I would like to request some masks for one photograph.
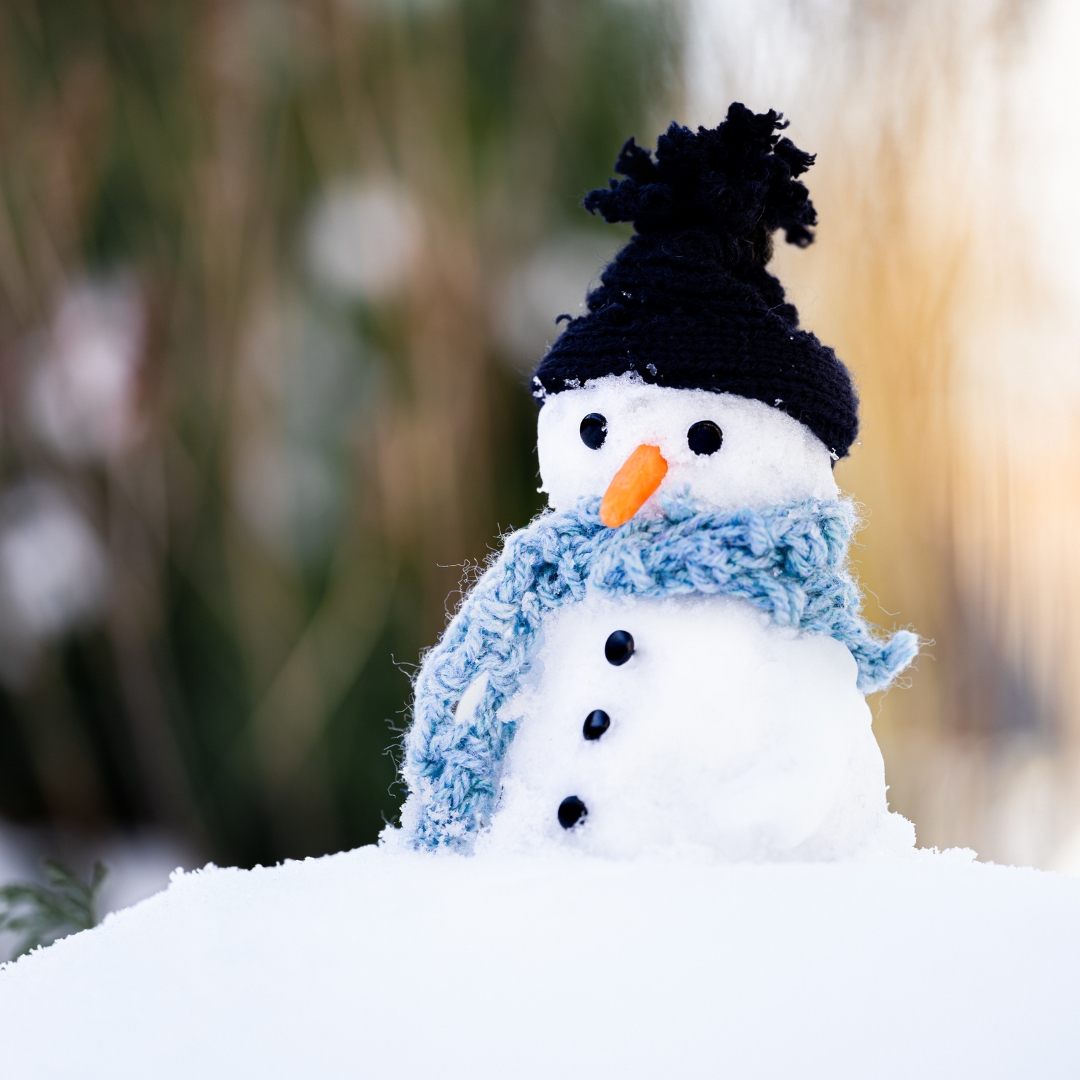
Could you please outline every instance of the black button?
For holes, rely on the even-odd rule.
[[[590,413],[582,419],[579,430],[582,441],[588,447],[595,450],[600,448],[606,440],[606,419],[602,414]]]
[[[723,439],[722,431],[713,421],[699,421],[690,427],[687,437],[689,448],[697,455],[702,456],[711,455],[720,449]]]
[[[594,710],[587,717],[584,723],[583,732],[585,740],[597,740],[609,729],[611,721],[607,713],[602,710]]]
[[[558,809],[558,819],[561,826],[565,829],[570,829],[585,817],[588,811],[583,801],[576,796],[570,796],[563,800]]]
[[[607,661],[616,666],[624,664],[632,655],[635,647],[633,637],[628,631],[618,630],[610,634],[605,643],[605,654]]]

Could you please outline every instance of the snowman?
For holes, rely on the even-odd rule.
[[[570,321],[535,372],[540,470],[550,509],[506,541],[420,669],[402,773],[411,791],[402,813],[402,835],[416,847],[519,851],[566,848],[615,858],[662,852],[729,860],[845,858],[911,847],[912,826],[887,808],[883,764],[864,694],[888,686],[918,653],[917,636],[903,629],[887,638],[866,625],[846,557],[857,517],[832,476],[857,434],[857,401],[849,374],[831,350],[806,331],[767,266],[776,229],[799,247],[810,243],[816,215],[800,176],[814,160],[776,133],[785,126],[775,111],[757,115],[736,102],[716,130],[669,127],[653,155],[628,141],[615,167],[625,178],[586,196],[585,207],[610,222],[631,221],[636,233],[606,269],[583,314]]]

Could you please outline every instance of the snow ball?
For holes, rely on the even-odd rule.
[[[500,720],[515,722],[517,730],[503,769],[501,799],[480,848],[517,851],[567,847],[597,855],[630,859],[649,852],[684,853],[723,860],[830,859],[878,850],[906,850],[915,842],[911,824],[887,810],[883,760],[872,732],[869,708],[856,686],[857,666],[846,646],[830,637],[775,626],[766,613],[739,599],[723,596],[613,599],[590,593],[582,602],[560,609],[545,626],[537,657],[519,692],[500,710]],[[626,663],[615,666],[604,654],[612,630],[629,631],[636,647]],[[557,809],[568,796],[578,796],[588,809],[588,816],[569,832],[559,824]],[[582,724],[596,709],[608,714],[611,726],[596,739],[586,739]]]
[[[639,444],[657,445],[668,464],[668,474],[643,511],[656,513],[657,500],[667,493],[688,489],[698,499],[723,510],[764,507],[811,498],[832,499],[838,495],[829,450],[803,425],[778,409],[734,394],[647,385],[635,372],[588,381],[584,387],[548,395],[538,417],[538,448],[543,491],[556,511],[569,510],[584,496],[602,496],[613,477]],[[723,435],[722,447],[712,455],[695,454],[686,441],[690,428],[704,420],[717,424]],[[581,419],[596,412],[607,420],[607,435],[599,449],[592,449],[581,440]]]

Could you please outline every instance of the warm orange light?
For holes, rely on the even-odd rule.
[[[604,525],[615,528],[630,520],[647,499],[656,491],[668,471],[668,464],[657,447],[650,445],[640,445],[629,457],[612,480],[602,500],[599,516]]]

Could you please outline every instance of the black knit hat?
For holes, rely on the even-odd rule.
[[[788,126],[774,110],[759,115],[734,102],[720,127],[693,131],[673,123],[657,143],[656,158],[629,139],[614,168],[628,179],[588,193],[583,205],[609,222],[632,221],[637,232],[602,273],[600,286],[587,296],[588,313],[570,321],[535,371],[532,390],[537,400],[606,375],[636,372],[644,381],[662,386],[729,392],[777,407],[807,426],[837,458],[845,456],[858,431],[857,400],[848,370],[813,334],[798,329],[798,313],[766,266],[772,254],[772,233],[782,227],[787,241],[803,248],[812,242],[816,215],[805,186],[797,179],[815,159],[773,132]]]

